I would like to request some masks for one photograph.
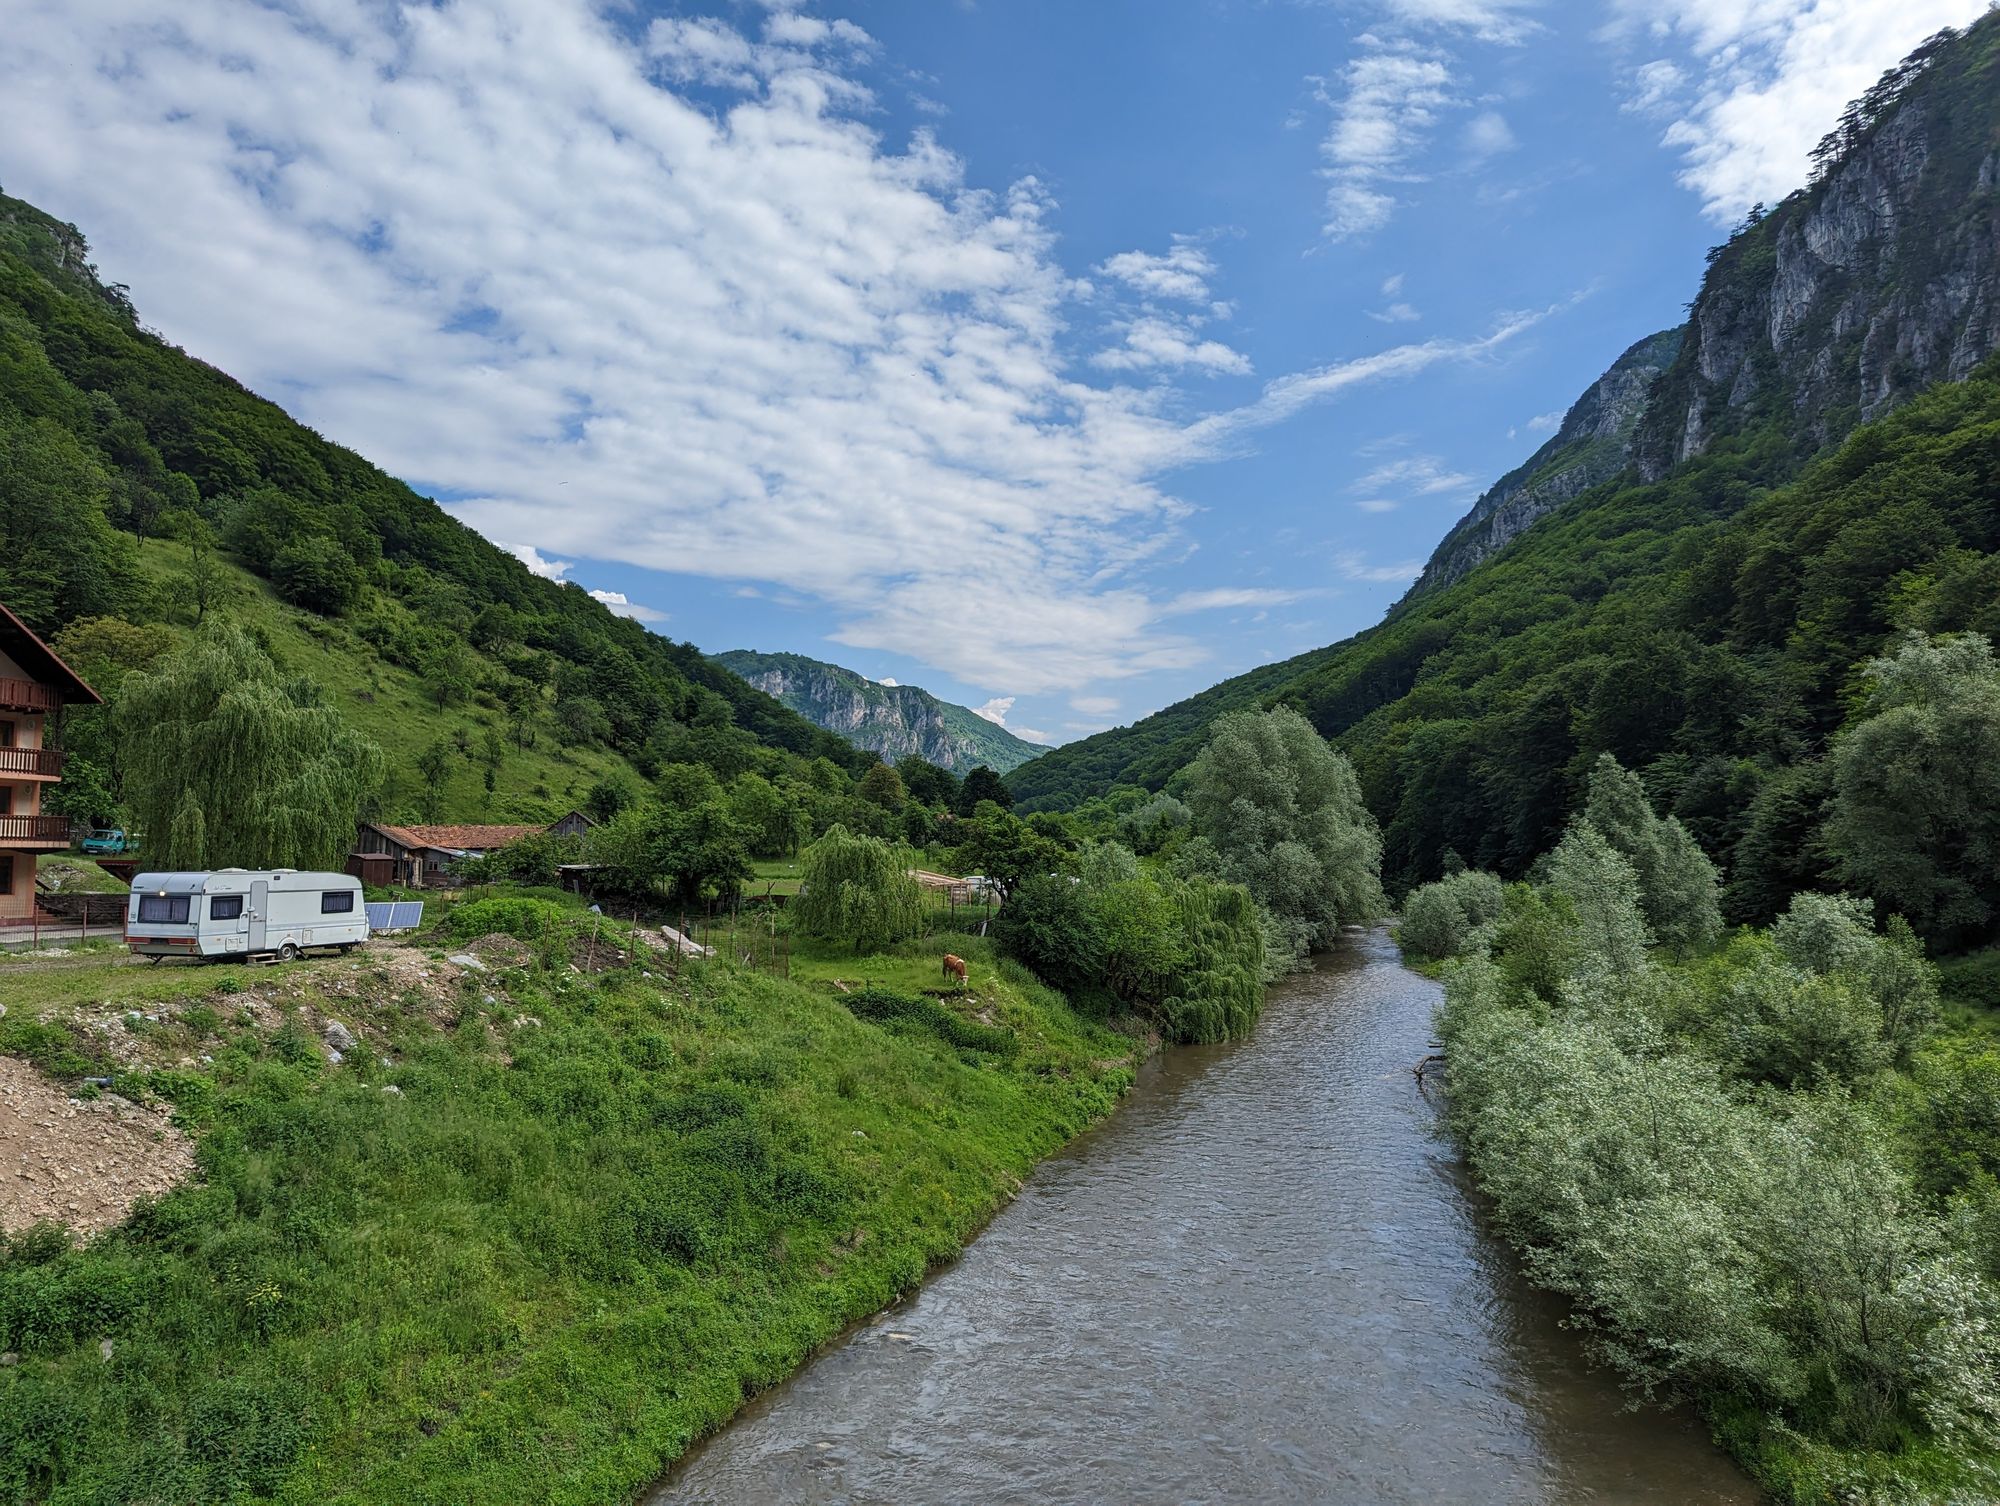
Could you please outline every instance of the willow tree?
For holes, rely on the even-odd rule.
[[[210,620],[187,645],[146,675],[130,677],[115,703],[124,746],[124,791],[150,865],[161,869],[337,867],[351,846],[358,811],[383,777],[381,750],[355,732],[309,678],[282,676],[268,655],[241,628]]]
[[[828,939],[851,941],[857,951],[880,947],[921,933],[925,922],[922,892],[895,848],[877,838],[851,833],[837,824],[802,853],[802,891],[791,909],[797,926],[804,933]]]
[[[1282,706],[1267,711],[1233,713],[1216,721],[1207,744],[1188,769],[1184,797],[1196,832],[1218,851],[1224,878],[1243,884],[1270,919],[1268,967],[1276,974],[1302,965],[1308,952],[1330,944],[1343,924],[1374,921],[1387,909],[1380,882],[1381,840],[1350,764],[1295,710]]]

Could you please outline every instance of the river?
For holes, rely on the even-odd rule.
[[[1438,986],[1403,967],[1383,932],[1354,937],[1313,972],[1276,987],[1250,1040],[1161,1053],[1118,1113],[1049,1160],[961,1258],[908,1301],[850,1335],[683,1460],[648,1506],[718,1503],[1276,1502],[1705,1505],[1755,1502],[1758,1494],[1687,1416],[1629,1410],[1611,1377],[1588,1366],[1556,1303],[1523,1282],[1510,1253],[1485,1230],[1465,1176],[1409,1069],[1425,1051]]]

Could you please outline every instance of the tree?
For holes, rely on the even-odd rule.
[[[346,549],[335,539],[321,534],[303,534],[286,543],[271,560],[271,577],[281,596],[291,603],[323,616],[339,616],[351,609],[359,598],[363,583],[361,572]]]
[[[608,884],[636,896],[656,896],[692,906],[713,897],[733,898],[752,873],[744,833],[718,792],[694,804],[683,806],[648,804],[627,807],[608,822],[591,830],[585,847],[588,858],[602,868]]]
[[[200,625],[222,594],[225,579],[223,566],[217,555],[217,541],[214,529],[200,514],[190,510],[171,513],[164,520],[167,533],[183,545],[187,553],[187,567],[175,579],[175,590],[193,610],[196,626]]]
[[[418,806],[424,821],[433,822],[441,818],[446,802],[448,781],[452,766],[451,747],[445,739],[436,739],[417,756],[416,767],[419,778]]]
[[[1186,771],[1185,799],[1195,830],[1215,846],[1228,879],[1242,883],[1275,923],[1267,965],[1283,968],[1297,966],[1310,951],[1330,944],[1343,924],[1374,921],[1386,910],[1380,879],[1381,841],[1351,766],[1295,710],[1280,706],[1266,712],[1238,712],[1218,719],[1204,748]]]
[[[196,870],[222,866],[338,868],[353,843],[357,813],[382,780],[381,751],[353,731],[311,680],[281,677],[270,659],[242,629],[211,620],[190,643],[149,674],[132,676],[119,695],[115,716],[123,734],[125,795],[136,825],[145,832],[148,862],[159,868]]]
[[[1099,983],[1103,975],[1104,942],[1088,889],[1066,875],[1045,873],[1025,878],[1010,895],[994,922],[993,933],[1002,951],[1020,961],[1051,986],[1070,994]]]
[[[1838,740],[1832,758],[1834,790],[1827,837],[1843,877],[1937,942],[1958,943],[1980,933],[2000,906],[2000,666],[1987,639],[1978,633],[1932,637],[1909,632],[1890,655],[1870,660],[1863,671],[1869,690],[1865,716]]]
[[[1653,940],[1642,913],[1640,883],[1633,865],[1588,820],[1575,823],[1551,856],[1550,887],[1570,905],[1577,944],[1572,979],[1587,992],[1601,992],[1646,965],[1646,953]]]
[[[990,801],[1004,810],[1010,809],[1013,803],[1012,793],[994,770],[982,764],[969,771],[958,792],[957,814],[963,817],[971,816],[981,802]]]
[[[853,833],[837,825],[803,853],[801,893],[790,909],[797,928],[806,934],[851,943],[856,952],[875,950],[921,932],[924,922],[922,893],[897,850],[879,839]]]
[[[1642,782],[1607,752],[1599,756],[1591,776],[1584,819],[1631,864],[1639,880],[1642,911],[1653,936],[1681,956],[1710,945],[1721,934],[1720,879],[1717,870],[1677,819],[1656,816]]]
[[[879,762],[872,765],[857,783],[856,792],[858,797],[889,811],[897,811],[907,802],[908,795],[901,777],[894,767]]]
[[[895,765],[910,799],[932,810],[950,810],[954,808],[959,791],[959,782],[950,771],[911,754],[899,760]]]
[[[1068,867],[1068,854],[1056,842],[1035,832],[1027,823],[987,801],[970,820],[961,822],[961,839],[957,862],[962,872],[981,874],[992,882],[1005,902],[1030,877],[1059,871]]]

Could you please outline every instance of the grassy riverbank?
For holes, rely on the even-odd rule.
[[[526,936],[477,943],[483,969],[450,963],[447,948],[400,947],[279,969],[142,969],[103,954],[0,965],[0,1047],[67,1081],[112,1074],[121,1093],[167,1098],[197,1141],[197,1178],[80,1252],[17,1236],[0,1265],[0,1346],[21,1358],[0,1371],[0,1498],[22,1501],[605,1502],[631,1497],[687,1446],[849,1324],[885,1305],[962,1247],[1034,1163],[1112,1107],[1131,1082],[1134,1042],[1088,1022],[972,937],[951,940],[973,962],[971,991],[904,1014],[849,1006],[833,985],[618,951],[612,929],[590,944],[573,916],[523,909],[479,921]],[[885,979],[908,965],[855,959],[858,975]]]

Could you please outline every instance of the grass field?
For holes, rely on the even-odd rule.
[[[590,1504],[627,1500],[695,1439],[851,1323],[877,1310],[963,1246],[1037,1160],[1111,1108],[1131,1081],[1135,1042],[1075,1016],[1060,998],[977,947],[969,991],[890,1018],[848,1004],[833,983],[854,961],[808,954],[791,982],[726,965],[640,957],[590,976],[576,912],[508,900],[460,912],[460,932],[503,923],[529,940],[484,972],[459,971],[429,944],[276,968],[132,966],[111,953],[0,963],[0,1046],[58,1073],[110,1070],[120,1091],[169,1099],[198,1139],[198,1178],[81,1252],[21,1241],[0,1259],[0,1345],[21,1357],[0,1372],[0,1499]],[[937,951],[930,941],[862,962],[877,983],[929,984]],[[324,1046],[329,1018],[359,1039],[336,1066]]]

